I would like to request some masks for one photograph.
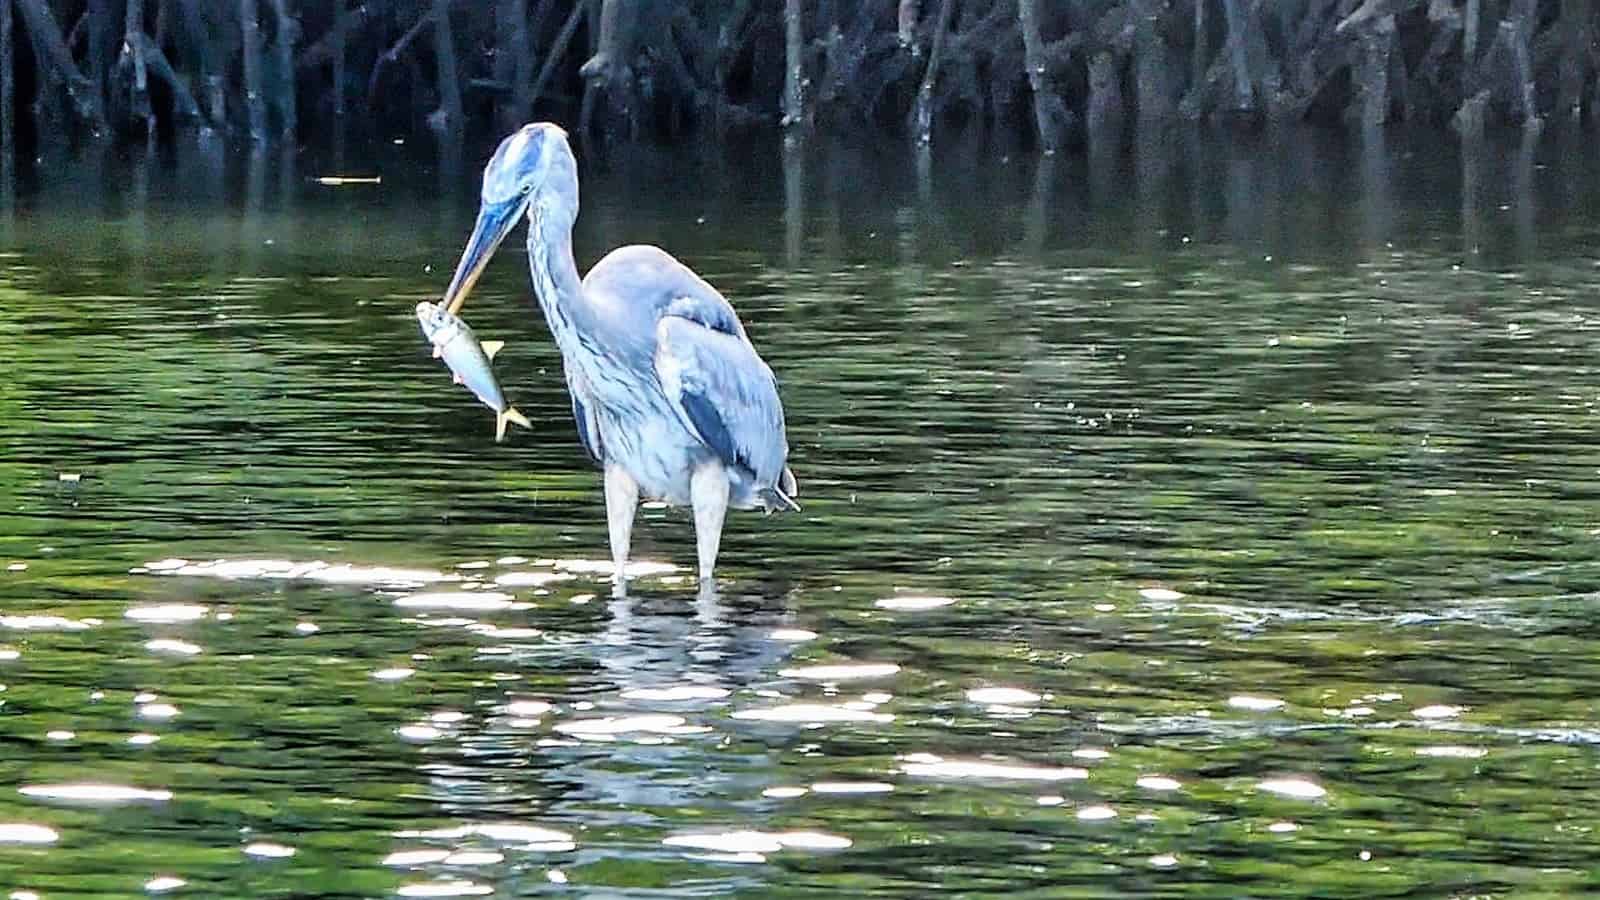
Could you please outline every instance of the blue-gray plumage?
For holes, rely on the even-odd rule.
[[[580,442],[602,469],[617,587],[623,586],[633,518],[641,497],[694,508],[700,578],[710,584],[726,508],[798,509],[795,477],[788,468],[784,415],[773,374],[755,350],[731,305],[711,286],[661,248],[631,245],[610,252],[580,280],[571,247],[571,230],[578,212],[577,166],[564,131],[553,124],[527,124],[502,142],[485,169],[478,220],[444,298],[449,311],[457,311],[499,245],[525,214],[529,223],[527,246],[534,292],[561,353]]]

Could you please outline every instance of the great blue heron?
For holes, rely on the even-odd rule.
[[[634,516],[640,498],[693,507],[701,585],[710,588],[727,507],[798,510],[796,480],[786,464],[788,452],[783,411],[773,374],[752,345],[735,311],[719,292],[668,253],[653,246],[625,246],[606,255],[580,280],[570,242],[579,205],[576,162],[564,130],[548,122],[526,125],[503,140],[484,170],[479,216],[444,297],[450,312],[458,311],[496,249],[525,213],[529,224],[527,247],[534,292],[560,351],[580,442],[602,469],[616,589],[623,590]]]

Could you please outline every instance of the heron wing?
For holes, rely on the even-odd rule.
[[[713,330],[745,337],[744,329],[731,305],[716,289],[664,250],[650,245],[631,245],[615,249],[594,265],[582,281],[585,297],[616,322],[627,322],[630,333],[635,325],[643,326],[636,336],[649,340],[654,325],[664,316],[678,316],[701,324]]]
[[[749,470],[760,487],[771,487],[784,477],[787,452],[784,418],[774,375],[741,332],[731,333],[703,320],[669,313],[658,320],[655,368],[666,396],[686,426],[727,465],[739,465]]]
[[[687,320],[712,331],[736,337],[748,347],[748,339],[736,313],[726,299],[713,290],[709,296],[684,295],[671,299],[661,313],[663,317],[675,317]],[[752,346],[748,351],[760,362]]]

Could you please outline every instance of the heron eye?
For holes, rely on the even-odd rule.
[[[520,193],[523,195],[527,195],[531,193],[532,187],[531,183],[526,183],[521,186]]]

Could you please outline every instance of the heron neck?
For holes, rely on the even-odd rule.
[[[559,347],[565,353],[570,350],[589,312],[584,302],[581,280],[572,254],[571,223],[551,216],[536,215],[530,224],[527,243],[531,272],[538,301]]]

